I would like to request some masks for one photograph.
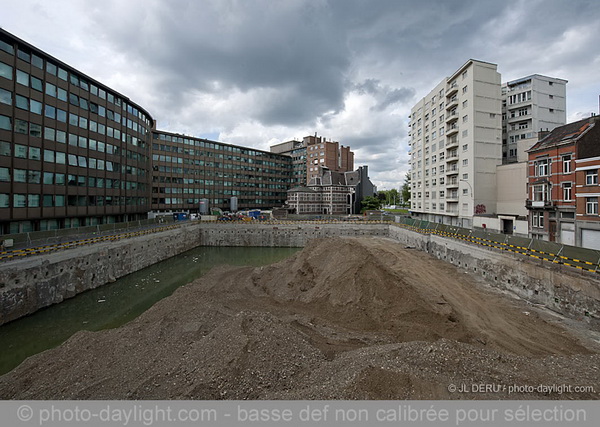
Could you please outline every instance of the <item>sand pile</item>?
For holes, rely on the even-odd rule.
[[[598,399],[596,391],[569,395],[488,393],[484,394],[449,393],[448,385],[462,383],[595,385],[600,388],[600,357],[592,340],[585,340],[587,331],[571,332],[559,318],[539,313],[521,302],[487,289],[472,277],[443,262],[384,239],[330,239],[312,241],[307,248],[287,260],[263,268],[220,267],[164,299],[134,321],[118,329],[94,333],[80,332],[60,347],[37,355],[0,379],[0,397],[15,399],[41,398],[46,399],[328,399],[565,398]]]

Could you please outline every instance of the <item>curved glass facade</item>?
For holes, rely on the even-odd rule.
[[[211,206],[229,210],[231,197],[237,197],[239,209],[267,208],[284,204],[291,177],[291,157],[163,132],[155,131],[155,122],[149,113],[126,97],[12,35],[0,28],[0,234],[46,230],[145,219],[149,211],[198,210],[200,199],[208,199]]]

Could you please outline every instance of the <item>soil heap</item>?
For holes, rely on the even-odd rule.
[[[600,354],[592,331],[572,330],[568,321],[545,313],[492,289],[449,264],[382,238],[330,238],[314,240],[291,258],[266,267],[219,267],[167,297],[135,320],[119,328],[98,332],[78,332],[61,346],[32,357],[0,379],[0,399],[529,399],[596,399],[600,397]],[[593,385],[596,390],[566,395],[541,391],[532,393],[450,393],[451,384],[535,385]]]

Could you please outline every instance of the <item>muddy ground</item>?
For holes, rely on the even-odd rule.
[[[568,320],[493,289],[478,279],[426,254],[383,238],[330,238],[311,241],[305,249],[286,260],[266,267],[219,267],[161,301],[137,319],[117,329],[98,332],[79,332],[58,348],[34,356],[0,379],[0,398],[7,399],[598,399],[600,395],[600,350],[597,332],[585,329],[587,325]],[[562,389],[526,391],[522,386],[570,386]],[[496,387],[495,391],[473,392],[473,384],[488,384]],[[574,391],[578,385],[595,387],[593,391]],[[470,392],[453,391],[464,385]],[[522,390],[508,393],[516,385]]]

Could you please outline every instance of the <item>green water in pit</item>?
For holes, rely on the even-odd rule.
[[[179,287],[203,275],[215,266],[224,264],[250,266],[258,266],[270,264],[285,259],[301,249],[299,248],[243,247],[199,247],[119,279],[115,282],[80,294],[59,304],[48,307],[28,316],[0,326],[0,375],[12,370],[28,357],[59,345],[80,330],[96,331],[118,327],[137,317],[158,301],[170,295]]]

